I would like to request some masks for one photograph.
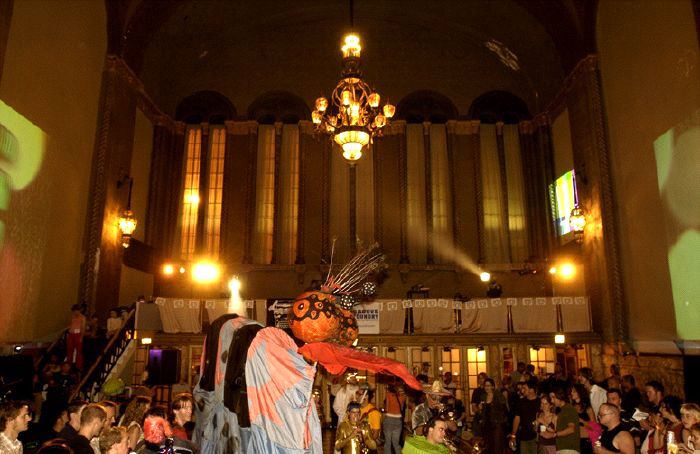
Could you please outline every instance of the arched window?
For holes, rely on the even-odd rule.
[[[262,95],[252,102],[248,110],[248,118],[258,122],[258,146],[256,188],[256,207],[252,242],[253,248],[252,254],[254,263],[268,264],[274,261],[281,264],[293,264],[296,258],[297,246],[299,203],[299,121],[310,119],[310,110],[300,97],[284,91],[273,91]],[[274,245],[276,237],[278,244]]]
[[[470,106],[469,117],[480,121],[480,158],[481,198],[482,215],[480,221],[482,226],[483,244],[482,259],[488,263],[523,262],[529,257],[528,232],[525,206],[526,202],[518,122],[531,118],[525,103],[515,95],[501,91],[493,91],[481,95]]]
[[[220,231],[227,130],[223,122],[234,119],[237,111],[227,98],[215,92],[205,91],[193,94],[181,101],[176,110],[176,120],[186,123],[184,176],[183,181],[180,217],[180,257],[185,260],[191,260],[200,254],[205,254],[212,259],[218,259],[220,244]]]

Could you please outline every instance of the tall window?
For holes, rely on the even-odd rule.
[[[452,234],[452,224],[450,190],[449,167],[447,156],[447,143],[446,128],[444,124],[432,124],[430,128],[431,174],[432,216],[435,256],[436,263],[445,263],[449,257],[443,249],[447,244],[451,244]]]
[[[204,237],[205,252],[212,258],[217,258],[220,244],[220,231],[226,137],[226,129],[222,126],[212,126],[209,135],[207,159],[209,171],[206,176],[201,174],[203,166],[202,139],[203,132],[201,126],[192,126],[187,129],[186,140],[186,157],[185,161],[181,223],[181,241],[180,254],[182,259],[192,260],[196,253],[198,222],[200,210],[204,209]],[[205,195],[201,193],[207,187]],[[205,200],[201,200],[201,196],[205,196]]]
[[[182,212],[181,227],[181,257],[186,260],[190,260],[194,257],[195,251],[198,211],[200,199],[199,193],[200,185],[201,151],[201,143],[202,131],[200,127],[190,127],[187,131],[186,153]]]
[[[456,386],[456,399],[463,399],[463,388],[461,368],[461,360],[460,348],[443,348],[441,356],[441,374],[448,372],[452,375],[453,382]]]
[[[469,398],[470,401],[474,390],[478,388],[478,374],[482,372],[487,373],[487,362],[486,353],[483,348],[471,347],[467,349],[467,379]]]
[[[481,124],[480,129],[480,153],[483,219],[483,243],[484,247],[483,256],[486,263],[505,263],[509,262],[507,235],[504,220],[503,192],[496,131],[496,126],[491,124]]]
[[[535,373],[540,376],[544,376],[547,374],[554,373],[556,359],[555,350],[553,347],[530,347],[530,363],[535,366]]]
[[[296,257],[298,224],[299,192],[299,129],[297,125],[286,125],[282,127],[280,174],[280,204],[281,214],[279,263],[286,264],[294,264]]]
[[[271,263],[272,256],[274,225],[275,175],[275,125],[259,125],[258,130],[258,143],[257,164],[255,229],[253,241],[253,259],[255,263],[266,264]]]
[[[427,227],[426,204],[426,189],[424,143],[424,133],[422,124],[407,124],[406,129],[407,163],[407,212],[408,254],[412,263],[427,263]]]
[[[225,127],[215,127],[210,130],[210,140],[208,194],[206,212],[206,252],[212,258],[218,258],[220,243],[220,237],[221,214],[223,189],[224,169],[224,164],[226,141],[226,131]]]

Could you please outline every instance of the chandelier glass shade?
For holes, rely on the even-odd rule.
[[[358,35],[350,34],[345,37],[344,44],[341,49],[343,54],[343,68],[340,80],[336,86],[329,100],[324,97],[317,98],[315,102],[315,109],[312,113],[312,120],[316,127],[317,131],[331,135],[336,143],[343,148],[343,157],[350,162],[356,161],[362,157],[362,149],[373,142],[374,136],[381,136],[381,132],[395,112],[395,107],[388,103],[381,106],[381,97],[362,78],[360,54],[361,50],[360,41]]]

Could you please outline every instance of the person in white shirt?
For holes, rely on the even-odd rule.
[[[28,430],[28,424],[31,419],[31,415],[27,404],[19,401],[8,401],[0,404],[0,451],[4,454],[22,454],[23,448],[21,442],[17,439],[20,432]]]
[[[603,403],[607,403],[607,393],[605,389],[595,384],[594,382],[592,369],[585,367],[580,369],[579,369],[577,378],[579,383],[583,385],[589,393],[591,406],[597,418],[598,418],[600,407]]]

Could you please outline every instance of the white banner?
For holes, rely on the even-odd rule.
[[[357,305],[353,309],[353,310],[359,329],[359,334],[380,334],[380,325],[379,320],[381,307],[381,303],[370,303]]]

